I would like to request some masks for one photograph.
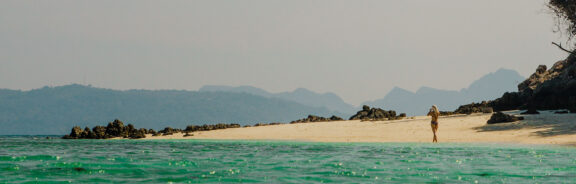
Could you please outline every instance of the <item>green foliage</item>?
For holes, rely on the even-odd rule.
[[[566,32],[569,38],[569,42],[576,34],[576,0],[550,0],[548,6],[554,15],[557,19],[557,23],[558,29],[557,31],[562,31]]]

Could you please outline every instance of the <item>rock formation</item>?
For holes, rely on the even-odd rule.
[[[513,122],[525,119],[523,117],[519,117],[512,115],[505,114],[501,112],[495,112],[487,122],[489,124],[505,123],[509,122]]]
[[[220,129],[235,128],[239,128],[242,126],[238,124],[226,124],[218,123],[220,124],[211,125],[207,125],[207,124],[199,126],[197,125],[191,125],[187,126],[184,132],[188,133],[190,132],[203,131],[207,131]]]
[[[323,122],[336,121],[340,121],[344,119],[342,118],[337,116],[333,116],[329,118],[322,117],[313,115],[309,115],[307,118],[296,120],[289,123],[291,124],[300,123],[317,122]]]
[[[527,109],[526,114],[536,114],[538,110],[546,110],[567,109],[572,113],[576,113],[576,54],[571,54],[567,59],[556,62],[549,70],[545,65],[539,65],[531,76],[517,86],[519,92],[510,92],[506,93],[500,98],[480,104],[474,103],[460,106],[454,113],[468,114],[481,111],[480,107],[492,107],[494,111],[500,111],[522,109]]]
[[[222,123],[211,125],[206,124],[202,125],[191,125],[187,126],[184,130],[170,127],[166,127],[160,131],[156,131],[152,129],[147,129],[143,128],[137,129],[131,124],[124,126],[124,123],[117,119],[112,122],[109,122],[106,127],[102,126],[95,126],[91,131],[87,126],[84,130],[77,126],[73,127],[69,135],[66,135],[61,138],[68,139],[100,139],[117,138],[117,137],[134,139],[145,138],[147,134],[152,134],[153,136],[168,135],[172,135],[175,133],[187,133],[187,134],[198,131],[206,131],[222,129],[233,128],[239,128],[242,126],[239,124],[224,124]],[[280,124],[282,123],[271,123],[269,124],[258,124],[254,126],[274,125]]]
[[[73,127],[69,135],[64,136],[61,138],[68,139],[101,139],[114,138],[118,137],[136,139],[141,138],[145,138],[145,136],[148,132],[147,130],[142,128],[137,130],[131,123],[126,126],[125,127],[123,122],[117,119],[109,123],[107,127],[100,126],[96,126],[91,130],[88,126],[84,130],[77,126]]]
[[[388,111],[378,108],[370,108],[369,106],[365,105],[364,105],[362,110],[357,112],[356,114],[349,118],[349,120],[373,120],[377,121],[388,120],[394,120],[401,119],[404,118],[400,116],[396,116],[396,112],[392,110]]]
[[[440,116],[450,116],[456,114],[454,112],[450,111],[440,111]]]
[[[576,57],[573,53],[566,60],[558,61],[548,70],[544,67],[539,67],[535,73],[529,78],[518,86],[519,91],[527,96],[528,96],[526,104],[529,110],[531,108],[543,110],[560,109],[569,109],[572,113],[576,112]]]
[[[492,106],[493,102],[494,101],[488,102],[484,101],[480,103],[473,103],[465,105],[461,105],[458,109],[453,112],[456,114],[463,114],[482,113],[493,113],[494,110]]]

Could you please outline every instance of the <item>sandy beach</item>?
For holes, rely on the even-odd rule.
[[[430,127],[430,117],[422,116],[411,119],[388,121],[345,121],[290,124],[217,130],[210,131],[194,132],[192,136],[184,137],[182,133],[166,136],[155,136],[147,135],[147,139],[218,139],[241,140],[281,140],[327,142],[431,142],[433,136]],[[499,143],[542,144],[576,145],[576,114],[556,114],[544,110],[540,115],[525,115],[525,120],[519,122],[489,125],[485,123],[490,118],[490,114],[459,115],[440,118],[439,142],[466,142]],[[509,113],[518,114],[517,110]]]

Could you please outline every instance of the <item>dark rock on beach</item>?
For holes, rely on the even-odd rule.
[[[71,137],[81,137],[83,133],[83,130],[78,126],[74,126],[71,131],[70,136]]]
[[[474,103],[463,105],[461,105],[458,109],[453,112],[459,114],[486,113],[492,113],[495,111],[500,111],[515,110],[525,108],[528,95],[517,92],[505,92],[503,96],[497,99],[490,101],[484,101],[480,103]]]
[[[500,112],[495,112],[487,122],[488,124],[492,124],[503,123],[519,121],[524,119],[523,117],[513,116],[515,115],[510,115]]]
[[[494,111],[492,107],[485,107],[481,109],[482,111],[482,113],[489,114],[489,113],[493,113]]]
[[[334,115],[330,117],[330,120],[333,121],[338,121],[345,120],[343,118],[336,116],[334,116]]]
[[[453,112],[456,114],[463,114],[482,113],[493,113],[494,110],[492,106],[491,108],[491,102],[484,101],[480,103],[473,103],[465,105],[461,105],[458,109]]]
[[[77,126],[73,127],[69,135],[64,136],[61,138],[68,139],[99,139],[116,138],[116,137],[137,139],[140,138],[145,138],[145,135],[148,131],[145,129],[137,129],[131,124],[124,126],[123,122],[117,119],[112,122],[109,122],[106,127],[102,126],[96,126],[91,129],[88,126],[83,129]]]
[[[116,137],[125,138],[136,139],[145,138],[147,134],[152,134],[152,136],[171,135],[178,133],[185,133],[190,136],[189,133],[199,131],[205,131],[221,129],[234,128],[238,128],[242,127],[238,124],[222,124],[222,123],[211,125],[193,125],[187,126],[185,130],[170,127],[166,127],[160,131],[156,131],[152,129],[146,129],[144,128],[136,129],[134,125],[130,124],[124,126],[123,122],[119,120],[115,120],[109,123],[106,127],[102,126],[96,126],[91,130],[87,127],[83,130],[77,126],[73,127],[70,134],[63,137],[65,139],[99,139],[118,138]],[[271,123],[271,125],[278,124],[280,123]]]
[[[267,126],[270,124],[264,123],[257,123],[253,126],[256,127],[263,126]]]
[[[130,134],[128,138],[135,139],[146,138],[147,130],[143,128],[140,129]]]
[[[336,121],[340,121],[344,119],[342,118],[337,116],[333,116],[329,118],[322,117],[313,115],[309,115],[307,118],[296,120],[289,123],[291,124],[300,123],[317,122],[323,122]]]
[[[372,120],[376,121],[387,120],[392,120],[401,119],[404,117],[400,116],[396,116],[396,112],[392,110],[388,111],[378,108],[370,108],[369,106],[365,105],[362,108],[362,110],[357,112],[356,114],[349,118],[349,120]]]
[[[450,111],[440,111],[440,116],[450,116],[456,114],[454,112]]]
[[[96,139],[102,139],[109,138],[107,134],[106,133],[106,127],[102,126],[96,126],[92,128],[92,131],[94,136],[91,138]]]
[[[179,129],[175,129],[171,127],[165,127],[164,129],[157,132],[158,133],[159,133],[164,136],[169,135],[173,135],[174,133],[178,133],[183,131]]]
[[[190,125],[185,128],[184,132],[187,132],[206,131],[222,129],[235,128],[239,128],[242,126],[238,124],[228,124],[218,123],[220,124],[210,125],[205,124],[203,125]]]

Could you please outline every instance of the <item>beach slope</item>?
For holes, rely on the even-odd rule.
[[[184,137],[181,133],[164,136],[155,136],[147,135],[147,139],[216,139],[239,140],[276,140],[299,141],[330,142],[431,142],[433,137],[430,126],[430,117],[421,116],[410,119],[390,121],[345,121],[287,124],[255,127],[237,128],[197,132],[192,132],[193,136]],[[576,145],[576,114],[555,114],[551,112],[543,112],[538,115],[526,115],[524,120],[518,122],[490,125],[486,124],[491,114],[458,115],[440,118],[439,137],[439,142],[467,142],[500,143],[545,144]],[[507,112],[514,114],[519,112]]]

